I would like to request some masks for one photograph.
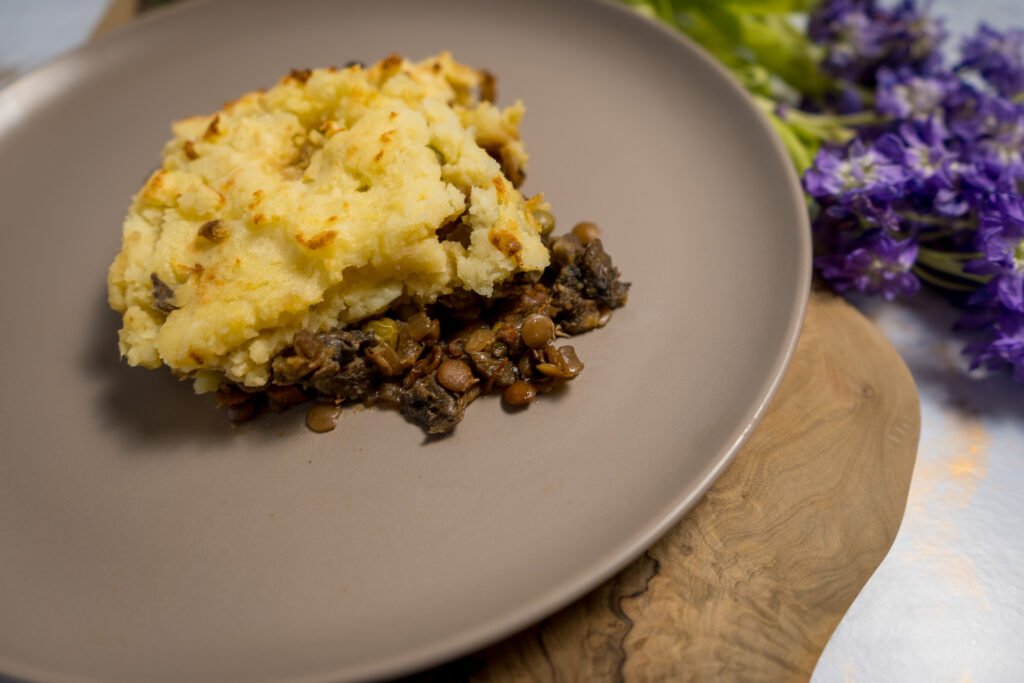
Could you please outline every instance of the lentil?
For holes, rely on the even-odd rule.
[[[540,227],[540,231],[541,235],[546,236],[553,232],[553,231],[556,226],[556,220],[553,214],[547,210],[538,209],[533,212],[533,216],[537,221]]]
[[[445,388],[457,393],[463,393],[479,381],[473,374],[472,370],[467,363],[460,360],[449,359],[441,363],[437,370],[437,380]]]
[[[600,231],[597,225],[591,222],[581,222],[574,226],[571,232],[585,246],[589,244],[600,237]]]
[[[529,347],[535,349],[541,348],[554,338],[555,328],[553,321],[545,315],[539,314],[535,314],[527,317],[523,322],[522,327],[520,332],[524,343]]]
[[[502,397],[506,404],[513,407],[523,407],[532,402],[536,396],[536,388],[529,382],[522,380],[518,380],[507,387],[502,393]]]
[[[312,431],[320,433],[331,431],[336,428],[339,419],[341,414],[341,407],[331,404],[317,403],[312,406],[307,413],[306,418],[306,424]]]

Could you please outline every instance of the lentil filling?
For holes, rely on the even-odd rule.
[[[482,394],[500,393],[507,407],[522,408],[580,374],[584,367],[573,347],[558,341],[606,325],[613,310],[625,305],[629,288],[605,251],[594,223],[580,223],[567,235],[544,238],[551,255],[551,265],[540,275],[519,274],[488,298],[460,290],[425,307],[408,302],[391,307],[386,314],[359,325],[315,333],[297,332],[292,343],[272,360],[272,383],[256,390],[226,383],[218,389],[218,400],[233,422],[245,422],[265,410],[280,412],[312,400],[306,424],[314,431],[330,431],[337,423],[340,405],[355,403],[392,408],[432,436],[450,433],[462,419],[467,406]],[[548,214],[541,223],[554,227],[554,219]]]

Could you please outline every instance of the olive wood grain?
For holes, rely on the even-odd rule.
[[[138,0],[109,0],[106,11],[94,29],[91,37],[94,38],[126,24],[137,15],[139,8]]]
[[[919,404],[914,382],[899,356],[871,323],[845,301],[826,293],[814,292],[795,357],[761,424],[703,500],[658,542],[622,572],[570,606],[502,643],[418,676],[413,680],[532,681],[806,681],[838,622],[891,546],[904,512],[920,428]]]

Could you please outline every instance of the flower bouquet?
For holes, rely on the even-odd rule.
[[[631,5],[692,37],[733,72],[771,121],[803,179],[814,232],[816,274],[838,292],[855,292],[891,300],[916,294],[923,285],[943,292],[964,311],[957,328],[971,331],[976,339],[966,347],[972,369],[1007,370],[1024,382],[1024,30],[999,31],[985,24],[963,41],[953,59],[946,59],[947,34],[941,21],[915,0],[886,4],[868,0],[629,0]]]

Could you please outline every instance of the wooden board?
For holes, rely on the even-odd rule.
[[[807,681],[835,626],[892,545],[904,511],[919,436],[920,410],[914,382],[899,356],[873,325],[844,301],[824,292],[813,292],[803,333],[794,360],[763,420],[731,466],[690,513],[632,565],[582,599],[522,633],[481,652],[418,675],[410,680],[535,681]]]

